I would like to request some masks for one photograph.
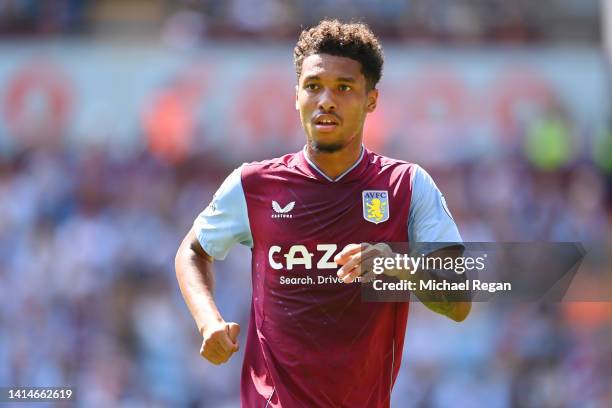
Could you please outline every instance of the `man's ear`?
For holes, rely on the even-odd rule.
[[[374,111],[377,104],[378,92],[379,91],[375,88],[369,91],[368,90],[367,101],[367,112],[370,113]]]
[[[295,88],[295,109],[299,111],[298,96],[298,85],[296,85]]]

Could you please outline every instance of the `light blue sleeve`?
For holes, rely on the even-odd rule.
[[[209,255],[216,259],[224,260],[232,246],[236,243],[240,243],[249,247],[253,248],[253,240],[249,223],[246,201],[241,181],[241,166],[232,172],[225,180],[214,195],[210,204],[198,215],[193,224],[193,228],[200,244]]]
[[[417,165],[412,181],[412,193],[408,224],[408,237],[410,244],[410,251],[412,256],[425,255],[431,252],[457,243],[462,243],[462,239],[454,220],[446,204],[444,197],[429,174],[424,169]]]

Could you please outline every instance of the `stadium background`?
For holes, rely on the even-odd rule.
[[[178,243],[223,178],[241,162],[261,159],[301,148],[303,138],[293,100],[295,77],[290,53],[300,28],[327,16],[365,19],[381,37],[386,55],[379,108],[366,125],[366,144],[377,151],[422,164],[439,184],[466,241],[581,241],[603,247],[602,256],[582,268],[601,277],[612,270],[612,119],[610,108],[610,68],[606,52],[605,4],[595,1],[483,1],[408,0],[310,1],[302,0],[62,1],[0,0],[0,385],[70,385],[76,388],[78,407],[237,407],[242,353],[223,366],[212,366],[198,356],[200,339],[179,293],[172,264]],[[609,303],[477,305],[466,322],[457,325],[414,304],[410,318],[403,364],[393,395],[393,406],[535,406],[612,406],[612,308]],[[217,299],[224,317],[247,326],[250,297],[249,250],[236,247],[226,261],[217,264]]]

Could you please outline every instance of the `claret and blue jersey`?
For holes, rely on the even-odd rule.
[[[335,179],[330,179],[309,160],[305,150],[275,159],[243,165],[230,174],[218,190],[211,203],[194,221],[194,230],[203,249],[215,259],[224,259],[232,245],[240,243],[252,248],[252,303],[242,376],[241,399],[243,407],[389,407],[392,386],[399,369],[409,307],[409,303],[366,303],[361,301],[360,285],[323,281],[319,278],[334,276],[338,267],[333,261],[334,255],[350,243],[374,242],[461,242],[461,238],[439,190],[429,175],[418,165],[385,157],[364,149],[356,163]],[[291,284],[290,278],[308,278],[305,284]]]

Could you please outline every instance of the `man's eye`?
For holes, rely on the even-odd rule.
[[[318,89],[318,85],[316,84],[311,84],[313,83],[305,85],[305,88],[309,90],[314,90]]]
[[[351,86],[345,84],[341,84],[340,86],[339,84],[339,90],[342,91],[348,91],[352,89]]]

